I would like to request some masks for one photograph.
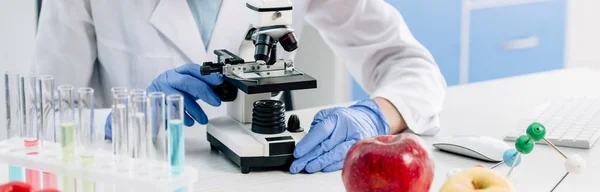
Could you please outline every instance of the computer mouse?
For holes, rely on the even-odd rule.
[[[433,146],[443,151],[477,159],[492,162],[499,162],[503,160],[503,153],[511,147],[501,140],[489,137],[481,136],[454,136],[444,140],[440,142],[434,143]]]

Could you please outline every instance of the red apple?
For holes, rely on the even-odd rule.
[[[354,144],[350,149],[345,159],[342,173],[342,177],[346,191],[351,192],[379,191],[392,192],[425,192],[429,191],[434,175],[434,162],[428,149],[426,149],[424,143],[421,138],[413,134],[403,133],[405,134],[380,136],[361,140]]]

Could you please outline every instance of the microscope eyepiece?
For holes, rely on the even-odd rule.
[[[279,39],[279,42],[282,46],[285,51],[290,52],[291,52],[297,49],[298,47],[298,43],[294,33],[290,32],[283,36]]]
[[[254,57],[256,61],[261,61],[268,62],[271,53],[271,49],[273,45],[274,41],[272,37],[266,34],[261,34],[257,36],[255,43],[255,55]]]

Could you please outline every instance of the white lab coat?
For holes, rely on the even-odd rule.
[[[57,84],[72,84],[77,87],[92,86],[97,90],[97,103],[103,106],[107,105],[111,87],[122,86],[146,88],[160,73],[187,63],[201,63],[217,59],[212,53],[216,48],[237,51],[248,27],[249,12],[243,0],[224,0],[215,27],[207,52],[186,0],[44,0],[42,6],[33,69],[35,73],[55,75]],[[346,65],[351,74],[372,97],[380,96],[389,99],[402,114],[411,130],[419,134],[435,134],[439,129],[438,115],[441,111],[446,87],[446,83],[430,53],[414,38],[397,10],[382,0],[291,0],[294,6],[293,25],[302,47],[301,35],[304,23],[311,24],[317,29],[334,52]],[[223,113],[223,109],[212,109],[202,104],[210,117],[215,117],[215,113]],[[294,57],[279,50],[280,57]]]

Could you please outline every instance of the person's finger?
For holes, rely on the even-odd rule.
[[[189,75],[184,75],[175,73],[167,74],[172,76],[167,78],[169,86],[181,92],[187,93],[192,96],[193,96],[194,100],[198,100],[198,99],[202,100],[208,104],[214,106],[221,106],[221,100],[214,92],[205,82],[194,77]]]
[[[182,95],[184,98],[184,106],[185,110],[187,113],[184,118],[184,124],[185,122],[189,123],[190,120],[185,120],[188,116],[188,114],[197,122],[204,124],[208,123],[208,119],[206,115],[198,104],[192,96],[184,92],[179,91],[169,86],[165,86],[163,85],[160,90],[164,92],[166,96],[176,94]],[[193,124],[190,125],[186,124],[186,126],[192,126]]]
[[[107,117],[105,125],[105,134],[106,138],[109,138],[107,139],[112,140],[112,111]]]
[[[325,109],[321,110],[315,115],[313,120],[311,124],[311,126],[315,126],[313,125],[317,124],[322,121],[334,111],[338,109],[336,108],[328,108],[330,109]]]
[[[206,75],[202,75],[200,71],[201,66],[197,64],[186,64],[184,65],[179,67],[174,70],[177,73],[190,75],[194,77],[204,81],[209,84],[214,86],[219,85],[223,83],[223,79],[221,75],[213,73],[214,74]]]
[[[295,174],[300,172],[305,169],[306,165],[311,161],[315,159],[319,156],[323,154],[324,153],[320,150],[312,150],[307,154],[301,157],[300,157],[293,161],[290,167],[290,173]],[[319,145],[314,148],[321,148],[320,143]]]
[[[190,127],[194,125],[194,121],[187,112],[186,114],[185,112],[184,123],[187,127]]]
[[[336,162],[322,169],[324,170],[321,171],[326,172],[330,172],[337,171],[342,169],[344,164],[344,160],[342,160],[337,162]]]
[[[193,98],[192,96],[186,93],[182,93],[184,100],[185,109],[188,114],[199,123],[202,124],[207,124],[208,122],[208,118],[207,116],[202,109],[198,104]]]
[[[294,157],[299,158],[305,155],[319,145],[326,139],[330,136],[335,128],[337,122],[337,118],[333,117],[326,118],[315,125],[311,126],[311,129],[303,139],[298,142],[294,151]]]
[[[332,150],[324,154],[309,162],[306,166],[305,170],[310,173],[312,173],[317,172],[322,170],[326,167],[336,162],[340,161],[344,159],[348,151],[351,147],[356,141],[357,140],[349,140],[351,141],[346,141],[338,145]]]

